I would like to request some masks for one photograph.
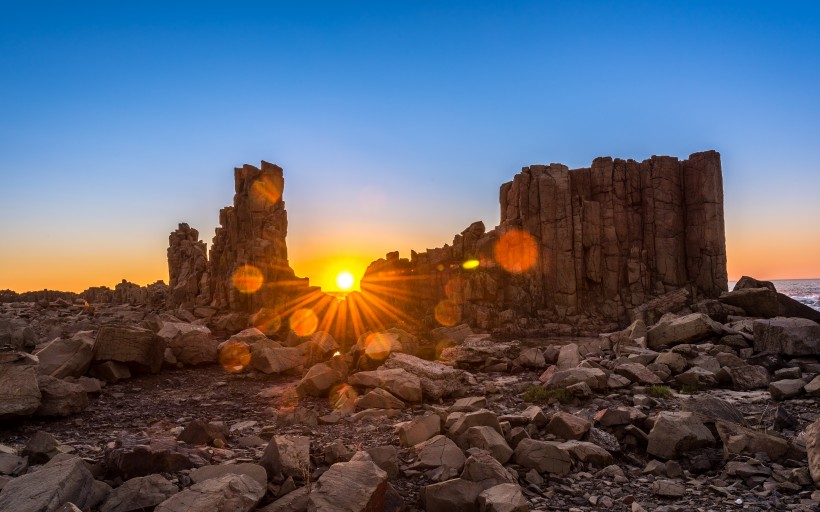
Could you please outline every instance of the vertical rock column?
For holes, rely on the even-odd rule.
[[[210,295],[208,290],[207,267],[206,244],[200,240],[198,231],[185,223],[181,223],[176,230],[169,235],[169,247],[167,251],[169,271],[169,291],[167,299],[168,308],[189,307],[207,304],[210,300]]]

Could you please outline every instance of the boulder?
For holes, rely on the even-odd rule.
[[[302,379],[297,386],[297,391],[300,396],[308,395],[321,397],[326,396],[331,389],[336,385],[342,382],[342,375],[335,369],[324,363],[317,363],[311,367]]]
[[[298,367],[303,365],[304,361],[301,351],[296,348],[286,348],[265,346],[261,344],[252,345],[250,363],[251,367],[261,372],[268,374],[275,374],[284,372]]]
[[[194,467],[194,460],[190,452],[177,444],[176,440],[160,438],[146,439],[124,438],[117,440],[115,447],[106,451],[105,461],[110,473],[125,479],[157,473],[171,473]]]
[[[19,318],[15,318],[9,319],[0,317],[0,347],[9,347],[13,351],[29,351],[33,350],[39,341],[33,329],[26,320]]]
[[[59,443],[53,435],[44,431],[37,431],[30,439],[22,451],[22,455],[28,458],[29,463],[34,464],[42,464],[47,462],[59,453],[58,450]]]
[[[694,414],[685,412],[660,412],[649,435],[647,453],[663,459],[674,459],[687,452],[715,445],[715,438],[709,430]]]
[[[152,509],[179,491],[176,486],[159,474],[153,474],[148,476],[132,478],[113,490],[100,508],[100,512],[139,512]]]
[[[460,476],[462,479],[478,483],[484,490],[494,486],[505,483],[517,483],[517,474],[508,470],[495,458],[488,452],[481,450],[470,450],[471,454],[466,460],[464,464],[464,468]]]
[[[706,315],[702,313],[694,313],[681,317],[665,317],[657,324],[649,329],[647,333],[647,346],[652,349],[662,346],[671,346],[695,342],[723,333],[722,327]]]
[[[768,389],[773,399],[780,401],[798,396],[803,393],[803,390],[805,383],[802,379],[782,379],[784,380],[775,381],[770,383]]]
[[[201,419],[195,419],[188,423],[181,433],[178,435],[177,440],[191,445],[214,445],[214,442],[218,440],[220,444],[224,445],[226,441],[224,425],[211,423]]]
[[[399,474],[398,457],[398,449],[392,445],[383,445],[366,450],[374,463],[387,473],[388,479],[393,479],[397,478]]]
[[[569,344],[562,346],[559,352],[556,365],[559,370],[566,370],[576,368],[581,363],[582,359],[578,345],[574,343],[569,343]]]
[[[265,494],[265,487],[247,475],[227,474],[221,477],[209,479],[196,484],[170,497],[155,508],[153,512],[248,512],[254,508]]]
[[[562,411],[558,411],[551,417],[546,429],[547,432],[552,434],[561,439],[570,440],[578,440],[584,437],[589,431],[591,427],[591,423],[587,420],[581,417]]]
[[[158,373],[162,366],[164,359],[165,341],[149,330],[134,327],[118,326],[104,326],[98,331],[93,351],[95,362],[115,361],[126,364],[130,367],[140,370],[146,370],[152,373]]]
[[[765,453],[773,462],[781,462],[788,458],[801,459],[805,456],[800,448],[793,445],[787,440],[780,436],[750,429],[739,425],[721,420],[715,422],[716,429],[723,444],[724,460],[730,460],[738,455],[742,455],[754,457],[759,453]]]
[[[360,410],[369,409],[390,409],[399,410],[404,409],[405,405],[403,402],[385,390],[380,388],[375,388],[370,391],[356,400],[356,408]]]
[[[732,382],[732,387],[736,390],[751,390],[765,388],[769,385],[769,374],[765,367],[756,365],[746,365],[737,367],[726,367],[725,370],[729,375]]]
[[[426,512],[479,512],[477,501],[478,496],[484,489],[477,483],[457,478],[426,486],[421,489],[421,498]]]
[[[218,362],[218,349],[219,343],[209,331],[199,330],[192,330],[176,336],[169,341],[168,345],[177,360],[187,366],[195,366],[205,364],[212,364]]]
[[[21,352],[0,352],[0,418],[9,417],[27,416],[33,414],[40,406],[42,396],[38,384],[37,363],[37,357]]]
[[[401,423],[397,427],[400,443],[402,447],[409,447],[414,446],[431,438],[441,433],[441,418],[436,414],[430,414],[417,417],[410,421]]]
[[[577,367],[567,370],[556,371],[549,376],[544,385],[547,389],[564,388],[582,382],[587,384],[592,390],[601,391],[607,389],[607,375],[603,370],[596,368]]]
[[[305,477],[306,472],[310,473],[310,437],[294,435],[278,435],[274,437],[279,455],[279,463],[281,467],[281,471],[284,476],[303,478]]]
[[[814,321],[802,318],[794,318],[778,317],[773,319],[763,320],[755,320],[754,325],[754,350],[760,352],[768,352],[790,356],[813,355],[820,355],[820,324]]]
[[[689,386],[698,389],[707,389],[717,386],[718,380],[715,374],[700,367],[693,367],[688,370],[675,376],[676,383],[681,386]]]
[[[597,467],[603,468],[613,463],[615,458],[604,448],[594,443],[590,442],[572,440],[561,443],[557,447],[570,453],[573,458],[585,464],[590,464]]]
[[[421,402],[423,392],[420,379],[415,375],[401,368],[385,369],[381,367],[375,371],[366,371],[355,373],[348,378],[348,384],[361,387],[376,387],[384,389],[392,394],[405,401],[412,402]]]
[[[203,466],[192,470],[190,474],[191,480],[195,483],[199,483],[212,478],[218,478],[228,474],[236,474],[245,475],[251,477],[261,485],[266,487],[268,480],[265,468],[260,465],[251,463],[238,463],[234,464],[224,464]]]
[[[804,437],[806,445],[808,464],[811,476],[816,486],[820,488],[820,420],[817,420],[806,428]]]
[[[771,318],[780,315],[780,305],[778,301],[778,294],[774,289],[770,289],[766,287],[746,287],[741,289],[736,288],[732,291],[721,294],[720,299],[722,303],[741,308],[745,311],[748,316],[754,317]]]
[[[702,423],[714,423],[718,420],[722,420],[735,423],[742,425],[746,423],[742,414],[735,406],[728,402],[712,395],[704,393],[700,393],[682,399],[681,404],[681,410],[684,412],[690,412],[695,414]]]
[[[94,340],[90,335],[90,331],[83,331],[76,334],[70,339],[57,338],[35,353],[39,360],[38,372],[42,375],[47,375],[58,378],[73,377],[79,377],[85,375],[89,368],[93,357],[93,350]]]
[[[643,365],[638,363],[624,363],[615,367],[615,373],[626,377],[635,383],[653,385],[662,384],[661,379],[650,370]]]
[[[522,439],[515,448],[514,453],[514,459],[516,463],[528,469],[533,469],[541,473],[548,472],[562,476],[568,474],[571,468],[571,459],[570,454],[566,449],[562,449],[559,443],[529,439]]]
[[[0,511],[52,512],[68,501],[83,509],[91,507],[94,503],[94,479],[83,460],[73,455],[48,463],[38,470],[13,479],[0,490]]]
[[[37,379],[42,397],[40,406],[34,413],[39,416],[67,416],[81,412],[87,407],[89,402],[87,394],[83,386],[67,382],[63,380],[47,375],[40,375]]]
[[[506,483],[492,487],[481,492],[477,498],[480,512],[527,512],[529,509],[528,501],[523,496],[520,486],[516,483]]]
[[[374,463],[366,453],[360,451],[348,462],[342,462],[334,464],[326,471],[322,475],[314,485],[309,495],[308,508],[311,512],[373,512],[385,510],[385,494],[387,490],[387,473]]]
[[[428,399],[435,400],[461,392],[466,381],[466,373],[434,361],[427,361],[408,354],[394,352],[385,360],[384,369],[400,368],[416,376],[420,381],[423,393]]]
[[[489,426],[475,426],[468,429],[464,438],[465,440],[464,444],[468,447],[486,450],[495,460],[504,465],[511,457],[514,451],[509,446],[503,436],[493,428]]]
[[[450,439],[442,435],[438,435],[414,447],[418,455],[415,466],[421,469],[428,469],[444,467],[450,469],[456,474],[461,471],[464,465],[465,459],[464,455],[459,447]]]

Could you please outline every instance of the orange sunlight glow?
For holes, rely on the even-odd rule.
[[[264,282],[264,277],[261,271],[256,267],[252,265],[243,265],[236,270],[233,275],[233,284],[236,289],[242,293],[250,294],[259,290]]]
[[[299,336],[307,336],[316,332],[318,325],[318,318],[312,309],[302,308],[304,309],[298,309],[290,316],[290,328]]]
[[[535,265],[537,258],[538,250],[536,242],[530,233],[520,230],[510,230],[502,235],[495,245],[494,250],[495,258],[499,265],[509,272],[515,273],[519,273],[527,271]]]

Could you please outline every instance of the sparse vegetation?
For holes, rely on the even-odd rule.
[[[699,392],[699,388],[696,386],[688,384],[681,386],[681,393],[686,394],[694,394],[698,392]]]
[[[673,394],[669,387],[665,385],[653,385],[648,388],[647,393],[650,397],[657,398],[669,398],[673,396]]]
[[[561,403],[564,404],[572,402],[573,396],[568,390],[564,388],[546,389],[539,385],[531,385],[521,396],[524,401],[535,403],[547,403],[553,400],[556,400]]]

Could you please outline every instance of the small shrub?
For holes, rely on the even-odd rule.
[[[697,386],[686,384],[681,387],[681,393],[686,394],[694,394],[698,392],[699,390]]]
[[[546,389],[539,385],[532,385],[521,396],[524,401],[535,403],[547,403],[552,400],[556,400],[563,404],[571,402],[573,400],[573,396],[568,390],[564,388]]]
[[[669,398],[674,395],[667,385],[653,385],[648,388],[647,393],[650,396],[654,398]]]

